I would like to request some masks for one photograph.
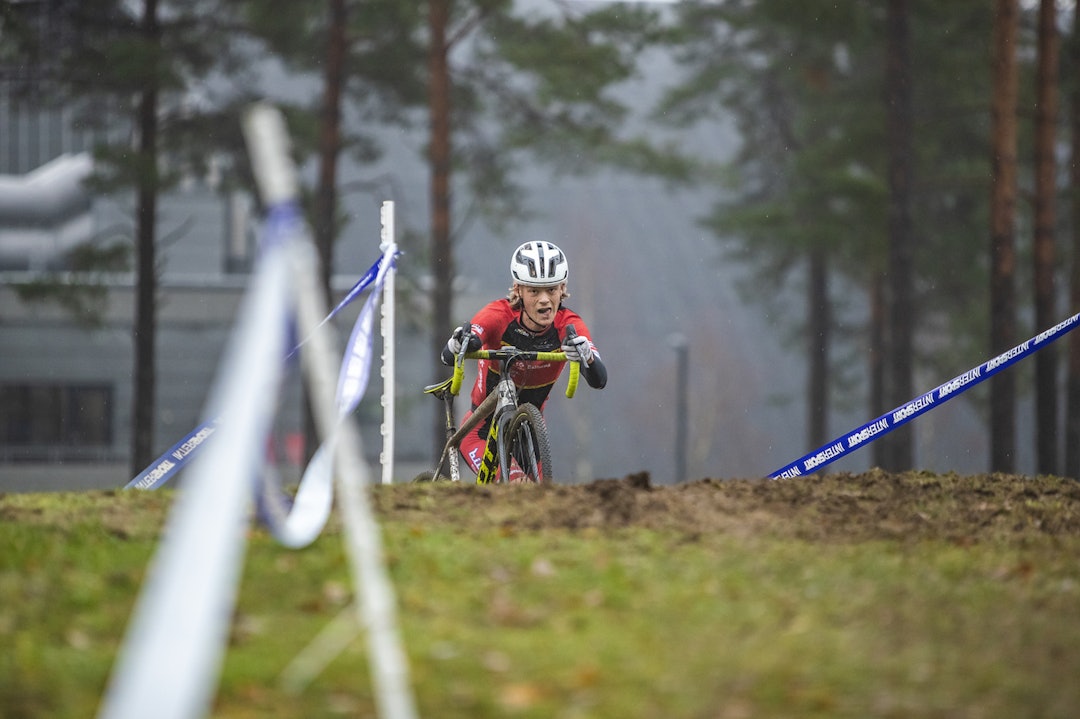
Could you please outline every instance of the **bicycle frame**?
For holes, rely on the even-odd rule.
[[[494,481],[496,469],[501,470],[503,478],[508,477],[510,460],[499,446],[500,427],[512,410],[518,406],[517,388],[511,377],[511,367],[515,361],[541,361],[566,362],[565,352],[534,352],[508,347],[497,350],[479,350],[472,352],[463,351],[457,356],[452,377],[444,382],[427,387],[425,391],[443,400],[446,408],[447,440],[433,475],[437,479],[449,461],[450,479],[455,482],[460,481],[458,450],[463,438],[494,413],[477,477],[477,484],[485,484]],[[497,386],[472,413],[460,427],[455,427],[453,399],[459,392],[464,375],[464,363],[466,359],[482,359],[499,361],[501,377]],[[566,396],[573,397],[579,380],[580,368],[575,361],[571,364]]]

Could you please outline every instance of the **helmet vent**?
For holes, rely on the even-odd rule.
[[[538,278],[537,265],[533,259],[525,256],[520,250],[517,254],[517,261],[526,267],[529,277],[536,279]]]

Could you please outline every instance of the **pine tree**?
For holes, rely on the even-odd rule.
[[[714,4],[681,3],[677,48],[689,78],[660,107],[665,115],[686,122],[716,112],[734,115],[743,146],[727,167],[723,196],[707,221],[734,258],[747,264],[748,295],[769,306],[771,316],[798,319],[783,330],[804,339],[810,378],[808,440],[815,446],[829,420],[814,408],[850,399],[860,387],[855,357],[865,357],[870,417],[910,399],[916,369],[937,375],[985,356],[986,276],[984,235],[990,194],[984,164],[990,118],[985,110],[990,85],[985,50],[991,20],[983,2],[910,3],[906,9],[877,2],[852,2],[836,6],[780,0],[736,1]],[[907,17],[910,67],[895,66],[893,86],[910,94],[885,107],[890,17]],[[895,457],[877,441],[874,462],[903,467],[914,461],[914,447],[903,445]],[[792,293],[802,286],[820,288],[800,299]],[[790,307],[805,307],[805,315],[792,312]]]
[[[1017,181],[1017,136],[1018,78],[1017,45],[1019,18],[1019,8],[1016,0],[996,0],[994,6],[993,72],[991,159],[993,183],[990,234],[990,351],[995,354],[1006,351],[1016,343],[1016,319],[1015,274],[1016,269],[1015,224]],[[1015,470],[1015,431],[1016,391],[1015,372],[1005,371],[991,378],[990,434],[991,448],[990,466],[992,471],[1009,472]]]
[[[54,1],[45,8],[57,35],[43,44],[18,46],[23,59],[48,76],[52,101],[72,108],[78,129],[94,132],[101,140],[95,147],[95,174],[92,184],[96,192],[131,195],[134,205],[133,252],[136,277],[135,322],[133,328],[134,372],[131,466],[135,473],[153,459],[156,378],[157,206],[159,196],[186,175],[201,176],[216,148],[239,146],[238,129],[232,136],[212,129],[231,125],[220,122],[222,107],[193,108],[187,92],[204,77],[234,60],[237,44],[224,40],[236,31],[222,3],[211,0],[184,2],[147,0],[136,6],[120,0],[85,0],[81,2]],[[107,261],[113,268],[122,260],[111,246],[102,254],[82,253],[89,267]],[[63,297],[53,290],[41,296]]]
[[[1034,140],[1034,226],[1033,247],[1034,307],[1035,325],[1038,331],[1050,328],[1058,321],[1055,284],[1056,232],[1057,163],[1055,159],[1058,115],[1058,33],[1056,24],[1057,14],[1054,0],[1041,0],[1038,11],[1036,93]],[[1056,474],[1058,470],[1058,418],[1057,345],[1042,348],[1035,356],[1036,444],[1037,471],[1042,474]]]

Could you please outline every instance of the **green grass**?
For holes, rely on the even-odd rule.
[[[809,541],[774,532],[705,534],[641,527],[517,530],[502,522],[489,526],[438,515],[437,494],[397,486],[377,490],[415,504],[430,515],[386,513],[382,530],[418,707],[425,717],[613,717],[1071,717],[1080,702],[1080,536],[1041,534],[968,542],[941,539]],[[170,501],[171,492],[0,495],[0,717],[85,717],[94,715]],[[213,710],[214,717],[359,717],[376,715],[362,632],[299,694],[284,691],[281,672],[347,604],[352,587],[340,533],[336,525],[307,550],[281,549],[260,529],[252,529],[237,611]]]

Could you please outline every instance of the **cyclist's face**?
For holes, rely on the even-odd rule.
[[[553,286],[543,287],[519,286],[518,291],[523,303],[523,312],[524,322],[527,328],[533,331],[540,331],[549,328],[554,320],[555,315],[565,291],[565,283]]]

